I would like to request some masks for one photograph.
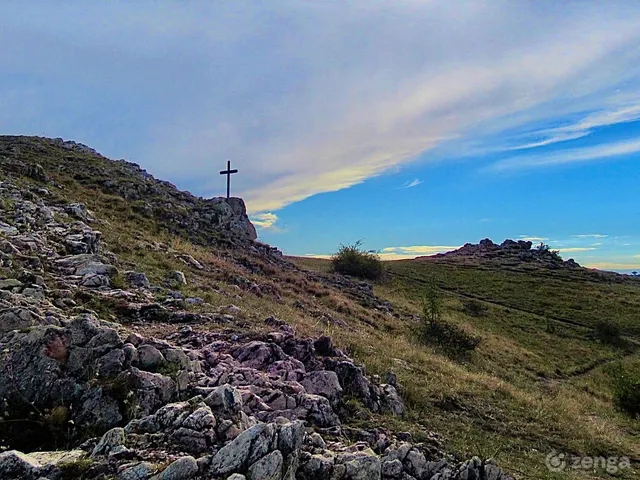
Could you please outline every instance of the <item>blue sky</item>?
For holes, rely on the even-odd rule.
[[[538,238],[583,264],[622,271],[640,270],[640,168],[640,3],[625,1],[466,1],[408,0],[401,2],[302,0],[187,2],[151,1],[127,2],[6,2],[0,6],[0,133],[31,134],[78,140],[113,158],[125,158],[195,194],[207,197],[224,194],[225,180],[217,174],[230,158],[240,173],[232,179],[232,193],[244,197],[262,239],[290,254],[330,254],[340,245],[360,239],[389,259],[442,251],[487,237],[499,242],[507,238]]]

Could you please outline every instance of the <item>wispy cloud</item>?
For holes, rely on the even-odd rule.
[[[461,247],[457,246],[443,246],[421,245],[416,246],[395,246],[383,248],[379,253],[379,256],[384,260],[410,259],[419,256],[425,256],[448,252]]]
[[[640,105],[636,104],[631,104],[608,110],[603,110],[589,114],[577,122],[563,126],[550,129],[545,129],[533,132],[528,135],[535,137],[543,137],[543,140],[528,143],[510,148],[513,150],[520,150],[534,148],[551,144],[580,138],[588,135],[598,128],[623,123],[632,122],[640,120]]]
[[[558,250],[562,253],[568,253],[579,252],[592,251],[598,249],[595,247],[567,247],[565,248],[558,248]]]
[[[278,216],[273,213],[270,212],[266,213],[260,213],[249,216],[251,221],[258,229],[266,229],[277,230],[278,228],[276,224],[278,220]]]
[[[423,182],[417,178],[412,181],[409,181],[405,183],[403,187],[406,188],[412,188],[421,184]]]
[[[512,157],[496,162],[489,167],[490,170],[501,171],[546,167],[560,165],[593,161],[612,158],[636,153],[640,152],[640,140],[629,141],[612,143],[590,147],[567,149],[560,152]]]
[[[582,265],[589,268],[593,268],[601,270],[629,270],[640,269],[640,263],[636,262],[608,262],[605,261],[601,262],[587,262]]]
[[[576,234],[578,235],[574,235],[574,237],[579,238],[605,238],[609,237],[609,235],[603,234]]]

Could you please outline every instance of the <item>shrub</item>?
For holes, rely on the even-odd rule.
[[[474,299],[468,300],[463,300],[463,312],[471,316],[478,317],[483,316],[487,314],[487,308],[484,304],[479,301]]]
[[[448,322],[441,319],[440,314],[440,295],[435,280],[432,278],[427,281],[423,302],[423,315],[420,334],[421,339],[425,343],[433,345],[443,350],[447,355],[455,357],[465,356],[474,350],[480,344],[480,339],[471,335],[461,328],[454,324]]]
[[[618,325],[610,321],[604,320],[597,322],[594,329],[595,337],[603,343],[611,345],[622,345],[623,341],[620,329]]]
[[[434,320],[427,320],[423,320],[422,333],[421,331],[423,341],[441,348],[446,354],[455,357],[460,357],[470,353],[480,344],[480,338],[475,337],[456,325],[440,319]]]
[[[362,242],[358,240],[355,244],[346,246],[341,245],[338,251],[332,256],[332,267],[335,272],[355,277],[372,280],[379,279],[383,273],[383,265],[379,257],[376,253],[361,249]]]
[[[615,378],[613,397],[614,404],[618,409],[631,416],[636,417],[640,416],[640,376],[627,371],[619,373]]]

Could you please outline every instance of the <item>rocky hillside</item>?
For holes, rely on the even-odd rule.
[[[240,243],[257,238],[255,229],[247,217],[244,202],[239,198],[223,198],[203,199],[179,190],[169,182],[157,180],[136,164],[121,160],[113,162],[85,145],[59,139],[2,136],[0,140],[0,161],[5,172],[25,176],[51,186],[55,197],[65,198],[73,195],[73,191],[66,194],[69,189],[76,190],[78,185],[97,189],[104,194],[106,200],[117,198],[125,200],[130,211],[155,220],[170,232],[206,244],[217,244],[225,242]],[[64,183],[56,182],[54,178],[61,178]]]
[[[508,239],[501,244],[497,244],[487,238],[476,244],[468,243],[458,249],[448,252],[427,257],[418,257],[418,259],[425,259],[450,260],[460,262],[492,262],[507,266],[518,266],[541,267],[553,269],[560,268],[580,268],[579,264],[572,259],[565,261],[555,252],[546,246],[532,248],[532,242],[521,240],[517,241]]]
[[[240,199],[200,199],[153,178],[134,164],[108,160],[87,147],[72,142],[28,137],[0,137],[0,448],[0,478],[29,480],[94,479],[345,479],[471,479],[494,480],[511,478],[489,459],[448,455],[437,436],[427,431],[416,440],[411,433],[363,425],[360,419],[376,415],[402,419],[406,409],[395,373],[372,377],[327,335],[306,336],[302,321],[297,329],[280,318],[280,312],[295,312],[315,325],[321,322],[329,334],[339,327],[345,336],[361,326],[376,328],[400,316],[389,303],[376,298],[370,286],[339,277],[303,272],[282,258],[277,250],[258,242]]]

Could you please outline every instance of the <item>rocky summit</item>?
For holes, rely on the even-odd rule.
[[[59,139],[0,136],[0,478],[28,480],[99,479],[250,479],[420,480],[469,479],[495,480],[511,478],[490,459],[471,456],[465,459],[448,454],[437,434],[426,432],[417,439],[407,432],[358,426],[358,419],[376,414],[401,419],[406,411],[395,373],[371,376],[345,351],[336,347],[330,335],[306,336],[276,314],[290,300],[292,309],[333,329],[353,330],[352,323],[338,317],[346,311],[358,321],[397,316],[390,304],[375,297],[370,286],[341,277],[300,271],[275,249],[258,242],[241,199],[199,199],[151,176],[134,164],[106,159],[89,147]],[[315,296],[333,298],[334,310],[321,310],[286,293],[299,290],[313,291]],[[289,291],[269,279],[278,271],[290,286]],[[231,303],[243,299],[257,311]]]
[[[468,243],[453,251],[434,255],[429,257],[419,257],[419,259],[425,259],[450,260],[469,263],[488,262],[498,263],[504,266],[540,267],[553,269],[558,268],[580,268],[579,264],[572,259],[564,261],[556,251],[551,250],[543,244],[533,247],[532,241],[506,239],[503,243],[497,244],[487,238],[482,240],[477,244]]]

